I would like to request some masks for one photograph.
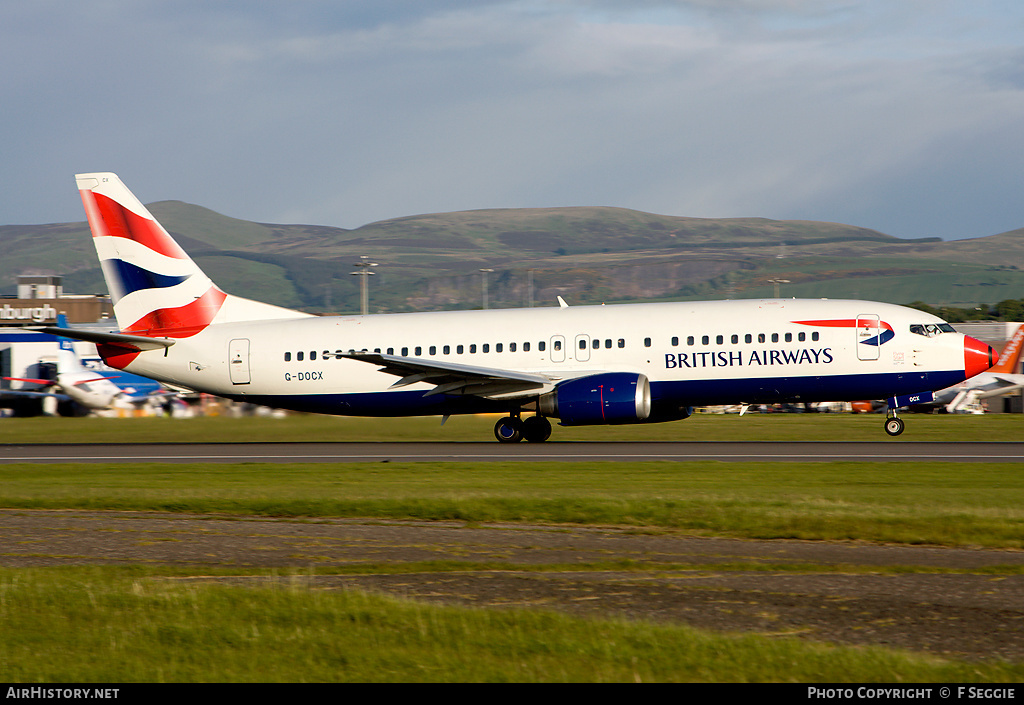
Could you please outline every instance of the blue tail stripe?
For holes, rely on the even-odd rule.
[[[144,289],[172,287],[188,279],[190,275],[184,276],[161,275],[120,259],[111,259],[104,262],[113,265],[122,288],[119,298],[130,293]]]

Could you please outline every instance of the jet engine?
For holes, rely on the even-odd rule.
[[[563,381],[551,392],[540,397],[538,403],[538,411],[540,415],[558,418],[563,426],[641,423],[651,415],[651,394],[649,381],[645,375],[637,373],[604,373]]]

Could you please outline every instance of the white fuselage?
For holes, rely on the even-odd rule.
[[[926,313],[890,304],[835,300],[739,300],[303,318],[219,324],[215,321],[195,336],[179,339],[169,349],[139,352],[123,369],[196,390],[278,407],[347,415],[386,416],[461,413],[518,408],[567,379],[605,372],[637,372],[649,378],[655,409],[685,405],[874,399],[943,388],[965,379],[964,336],[953,331],[929,338],[909,332],[912,324],[942,322]],[[401,357],[539,374],[550,378],[550,386],[525,394],[490,399],[442,394],[425,396],[434,386],[422,383],[389,390],[397,378],[366,362],[341,356],[351,351],[369,351]],[[878,321],[870,330],[858,328],[858,321]]]

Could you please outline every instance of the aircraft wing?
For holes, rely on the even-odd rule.
[[[4,389],[0,391],[0,399],[13,398],[19,397],[26,398],[36,398],[53,397],[59,400],[68,400],[71,398],[65,394],[52,391],[34,390],[18,390]]]
[[[440,361],[364,352],[352,352],[341,355],[347,358],[380,366],[380,371],[400,377],[390,388],[394,389],[418,383],[434,384],[434,388],[423,395],[432,396],[437,394],[470,395],[485,397],[514,397],[528,392],[532,394],[549,390],[559,378],[542,374],[528,373],[492,368],[480,367]]]
[[[1024,375],[994,375],[999,386],[990,389],[986,389],[977,393],[977,398],[987,398],[1008,395],[1024,389]]]

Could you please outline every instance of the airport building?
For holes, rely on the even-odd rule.
[[[34,325],[54,325],[58,315],[63,313],[71,324],[92,323],[108,319],[113,320],[113,308],[108,295],[68,295],[63,292],[63,279],[59,276],[44,276],[28,275],[18,277],[17,295],[13,297],[0,297],[0,327],[18,327]]]

